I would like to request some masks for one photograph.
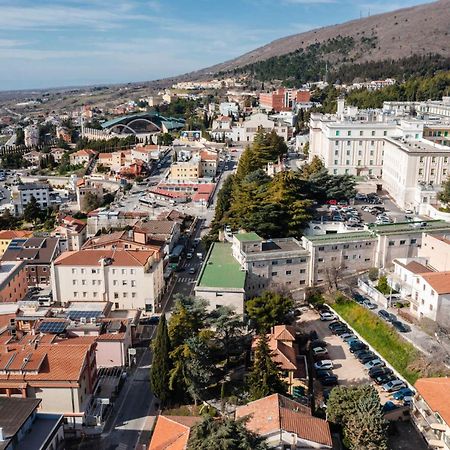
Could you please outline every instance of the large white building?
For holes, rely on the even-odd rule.
[[[24,128],[24,141],[25,145],[29,147],[36,146],[39,144],[39,129],[37,125],[32,124]]]
[[[261,129],[266,132],[270,132],[273,130],[286,141],[291,137],[292,131],[292,127],[290,127],[286,124],[270,119],[265,113],[256,113],[246,119],[235,124],[232,128],[231,139],[235,142],[253,142],[256,135]]]
[[[383,186],[395,200],[401,208],[413,209],[418,213],[426,214],[425,208],[431,203],[436,203],[437,195],[441,188],[442,183],[447,180],[450,172],[450,147],[438,145],[425,140],[410,140],[386,138],[384,144],[385,157],[383,167]]]
[[[12,194],[13,203],[16,215],[22,215],[26,207],[33,197],[35,198],[38,204],[41,209],[45,209],[50,206],[50,194],[51,188],[48,183],[24,183],[14,188]]]
[[[408,139],[422,139],[424,121],[412,119],[407,119],[398,120],[392,115],[373,110],[360,111],[356,108],[344,106],[343,99],[338,99],[338,114],[312,114],[310,120],[310,143],[309,156],[310,160],[316,156],[320,158],[331,174],[347,174],[357,176],[370,176],[381,178],[383,173],[383,164],[385,159],[389,159],[389,154],[385,148],[385,138],[398,137]]]
[[[87,302],[112,302],[114,309],[139,309],[149,312],[155,311],[155,306],[159,301],[164,288],[163,271],[163,264],[158,251],[146,250],[83,250],[64,253],[52,263],[52,287],[54,300],[65,304],[78,301]]]

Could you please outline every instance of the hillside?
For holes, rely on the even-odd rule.
[[[331,42],[353,42],[353,46],[349,49],[344,46],[336,51],[330,51],[327,59],[336,65],[343,63],[361,63],[391,59],[395,60],[418,55],[436,54],[450,58],[450,0],[440,0],[438,1],[351,21],[343,24],[325,27],[279,39],[237,58],[191,74],[192,77],[221,72],[226,72],[275,57],[297,51],[301,49],[305,50],[318,45],[327,46]]]

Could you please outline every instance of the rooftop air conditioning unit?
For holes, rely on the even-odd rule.
[[[81,317],[80,319],[80,323],[86,324],[86,317]]]

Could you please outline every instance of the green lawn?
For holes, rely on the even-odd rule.
[[[402,339],[394,329],[365,308],[352,301],[341,303],[335,303],[331,306],[344,319],[381,355],[403,376],[412,384],[420,377],[420,373],[408,369],[409,364],[416,360],[420,355],[418,350],[411,344]]]

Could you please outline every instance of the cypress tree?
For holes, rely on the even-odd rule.
[[[170,400],[169,377],[169,373],[171,368],[169,355],[171,348],[166,319],[165,315],[162,314],[158,325],[155,339],[152,346],[153,350],[153,355],[150,378],[152,390],[155,395],[160,401],[160,405],[165,405]]]
[[[287,387],[286,383],[281,379],[281,373],[277,364],[273,361],[270,349],[268,343],[268,338],[266,334],[259,335],[254,361],[253,367],[249,375],[248,380],[249,391],[251,400],[256,400],[275,393],[286,394]]]

